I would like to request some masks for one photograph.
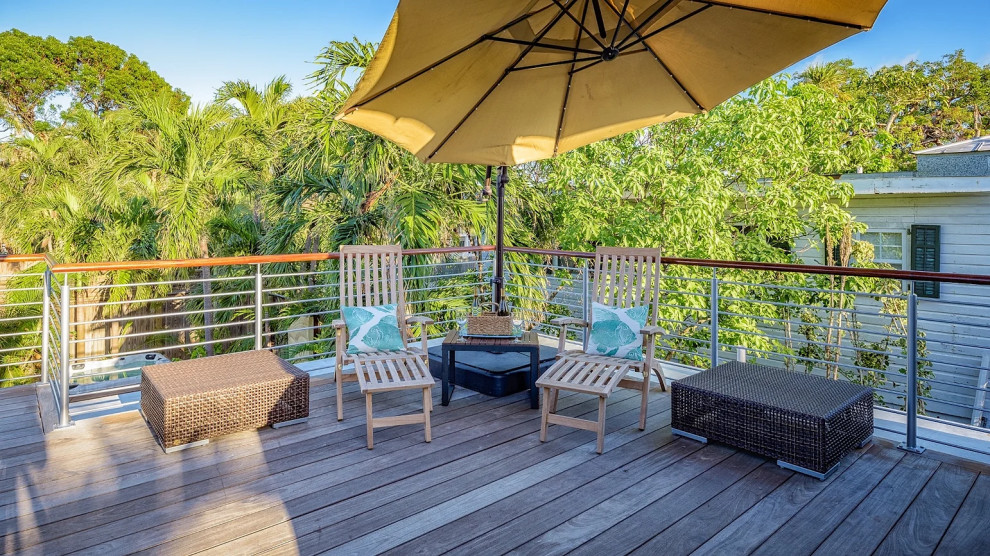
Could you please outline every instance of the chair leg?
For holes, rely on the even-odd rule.
[[[602,455],[604,447],[605,426],[606,408],[606,397],[600,397],[599,402],[598,416],[597,445],[597,453]]]
[[[550,413],[556,413],[559,394],[559,389],[550,389]]]
[[[367,438],[368,450],[373,449],[373,431],[374,429],[372,403],[372,395],[370,392],[366,394],[366,416]]]
[[[540,439],[541,443],[546,441],[548,422],[548,418],[550,411],[550,407],[551,403],[549,398],[551,389],[547,388],[542,388],[543,400],[541,414]]]
[[[343,414],[343,376],[342,369],[338,366],[334,374],[334,378],[336,389],[336,394],[337,416],[338,421],[342,421],[344,417]]]
[[[665,379],[661,368],[656,368],[652,370],[658,378],[660,386],[662,392],[666,392],[667,390]]]
[[[431,388],[424,388],[423,391],[424,418],[425,440],[428,444],[432,438],[431,433]]]
[[[648,407],[649,396],[650,376],[650,372],[645,372],[641,389],[641,393],[642,397],[641,402],[641,407],[639,421],[639,430],[645,430]]]

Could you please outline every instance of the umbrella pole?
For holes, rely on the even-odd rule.
[[[504,207],[505,187],[508,182],[508,170],[506,166],[500,166],[496,187],[497,217],[496,242],[495,265],[495,273],[492,280],[494,295],[494,302],[499,313],[507,312],[507,305],[503,303],[504,299]]]

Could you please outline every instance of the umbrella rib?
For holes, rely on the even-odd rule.
[[[534,47],[549,31],[552,27],[556,25],[563,16],[566,9],[572,7],[578,0],[570,0],[570,2],[562,12],[557,14],[537,35],[534,40],[534,44],[530,44],[503,73],[498,79],[485,93],[473,107],[443,139],[427,158],[427,162],[440,151],[447,142],[470,117],[511,72]]]
[[[706,110],[696,98],[687,89],[684,85],[674,74],[658,55],[647,43],[643,42],[643,46],[648,50],[653,57],[668,74],[671,79],[681,88],[683,93],[701,110]],[[618,15],[618,11],[613,4],[611,0],[605,0],[605,4],[614,12]],[[642,40],[642,36],[637,32],[635,34],[639,40]],[[623,20],[630,29],[633,29],[632,25]]]
[[[629,0],[625,0],[623,7],[621,11],[618,15],[619,21],[613,34],[613,37],[609,48],[614,48],[615,46],[622,23],[626,23],[632,30],[632,26],[625,20],[625,16],[629,4]]]
[[[736,5],[730,2],[726,2],[714,0],[700,0],[703,2],[715,6],[777,16],[810,22],[856,29],[862,31],[870,30],[871,27],[862,25],[811,16],[807,16],[753,7]]]
[[[598,59],[598,60],[575,69],[571,71],[572,74],[577,73],[590,68],[604,62],[602,59]],[[631,54],[636,54],[646,52],[648,52],[648,49],[644,47],[644,48],[637,50],[624,50],[618,54],[619,57]]]
[[[584,62],[601,59],[600,55],[593,56],[589,56],[584,58],[580,58],[572,60],[564,60],[531,65],[514,67],[511,71],[518,71],[532,69],[536,69],[567,64],[572,64],[576,62]]]
[[[552,0],[553,3],[557,5],[560,9],[564,11],[567,16],[579,26],[579,31],[583,30],[598,46],[604,50],[606,48],[605,44],[598,39],[585,25],[584,20],[587,19],[583,15],[580,21],[574,17],[564,6],[559,0]],[[584,13],[586,14],[587,8],[587,4],[586,4]],[[578,36],[580,37],[580,32]],[[576,44],[575,48],[577,48]]]
[[[712,7],[711,3],[706,5],[690,13],[685,15],[670,23],[645,35],[642,35],[634,41],[625,46],[630,47],[642,43],[646,40],[690,18],[703,12]]]
[[[599,0],[592,0],[598,28],[599,30],[599,34],[602,39],[606,38],[606,32],[604,26],[604,22],[601,11]]]
[[[549,5],[544,7],[524,14],[507,23],[493,32],[483,35],[471,43],[445,57],[399,81],[375,94],[354,105],[348,112],[350,112],[366,104],[375,100],[385,94],[392,91],[410,81],[437,67],[483,42],[487,36],[499,33],[523,21],[548,9]]]
[[[538,47],[571,52],[578,52],[589,55],[600,56],[600,53],[592,50],[586,49],[575,48],[553,44],[544,43],[540,43],[537,41],[529,41],[487,35],[483,37],[486,40],[509,43],[533,47]]]
[[[667,0],[656,10],[652,14],[645,18],[619,42],[619,47],[620,49],[624,47],[629,39],[644,28],[647,25],[662,13],[665,13],[670,8],[674,7],[681,0]]]
[[[567,84],[558,121],[558,127],[554,144],[554,156],[558,153],[560,140],[569,97],[574,70],[574,68],[578,60],[576,49],[571,62],[571,69],[568,71]],[[582,31],[590,36],[593,34],[587,30],[584,25],[587,16],[589,4],[593,0],[586,0],[575,38],[575,50],[581,42]]]

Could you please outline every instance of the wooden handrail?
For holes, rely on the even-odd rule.
[[[802,264],[715,260],[672,257],[662,257],[663,264],[713,268],[722,268],[761,271],[876,278],[899,280],[913,280],[980,285],[990,285],[990,275],[950,273],[901,270],[889,270]],[[51,271],[57,273],[84,272],[101,272],[129,270],[202,267],[321,261],[337,259],[338,253],[297,253],[299,254],[249,256],[170,260],[153,260],[85,263],[61,263],[51,265]],[[591,260],[596,255],[590,252],[514,247],[506,247],[506,251],[523,254],[566,257]],[[430,255],[495,251],[494,245],[403,250],[404,255]],[[46,255],[29,254],[25,255],[0,255],[0,262],[38,262],[46,260]]]
[[[990,285],[990,275],[949,273],[922,271],[890,270],[803,264],[731,261],[668,257],[662,257],[663,265],[678,265],[711,268],[724,268],[748,270],[829,275],[863,277],[902,280],[936,281],[944,283],[955,283],[981,285]],[[594,259],[595,253],[586,252],[506,247],[506,252],[587,259]]]
[[[277,263],[307,262],[339,259],[339,253],[298,253],[296,254],[241,256],[167,260],[151,260],[108,262],[64,263],[52,265],[50,270],[55,273],[88,272],[103,272],[129,270],[178,268],[188,268],[266,264]],[[474,246],[425,249],[412,249],[403,251],[403,255],[425,255],[488,251],[494,250],[493,246]],[[44,260],[44,256],[38,255],[39,260]]]
[[[335,259],[339,256],[335,253],[300,253],[298,254],[219,257],[191,259],[126,261],[114,262],[99,262],[65,263],[57,264],[51,268],[52,272],[57,273],[86,272],[99,272],[150,269],[183,268],[248,265],[274,263],[305,262]]]
[[[0,263],[9,263],[32,262],[41,262],[46,260],[46,255],[42,254],[9,254],[7,255],[0,255]]]

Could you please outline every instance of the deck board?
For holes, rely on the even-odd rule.
[[[780,485],[795,474],[780,467],[773,462],[768,461],[734,484],[686,515],[671,526],[638,547],[635,552],[675,554],[690,554],[707,541],[718,532],[776,489]]]
[[[879,545],[896,522],[927,483],[939,465],[937,461],[913,454],[906,454],[900,465],[894,468],[847,517],[816,550],[815,555],[826,556],[837,554],[872,553]]]
[[[526,392],[496,400],[458,388],[449,407],[435,406],[432,443],[423,443],[421,426],[390,427],[376,432],[376,449],[365,449],[362,395],[349,383],[345,391],[345,421],[337,422],[332,381],[313,380],[311,420],[304,425],[239,433],[184,452],[164,455],[135,411],[82,420],[76,426],[43,435],[35,385],[0,390],[0,473],[0,552],[33,554],[150,552],[180,554],[196,552],[298,554],[336,553],[459,554],[663,553],[668,554],[780,553],[793,554],[871,552],[883,554],[976,553],[985,546],[983,533],[990,528],[990,470],[956,465],[877,444],[849,455],[830,479],[822,482],[779,468],[771,461],[718,444],[706,445],[670,436],[669,394],[653,392],[646,432],[637,430],[638,402],[635,392],[619,391],[610,399],[605,454],[595,455],[595,434],[552,425],[547,443],[538,441],[539,411],[529,409]],[[418,394],[395,392],[376,398],[376,414],[413,413],[421,401]],[[590,417],[596,413],[596,400],[569,394],[559,399],[562,414]]]
[[[955,466],[941,465],[885,539],[876,552],[877,556],[904,556],[930,554],[934,551],[972,486],[977,477],[977,473]]]
[[[987,533],[990,529],[990,475],[981,472],[935,551],[936,555],[987,554]]]

